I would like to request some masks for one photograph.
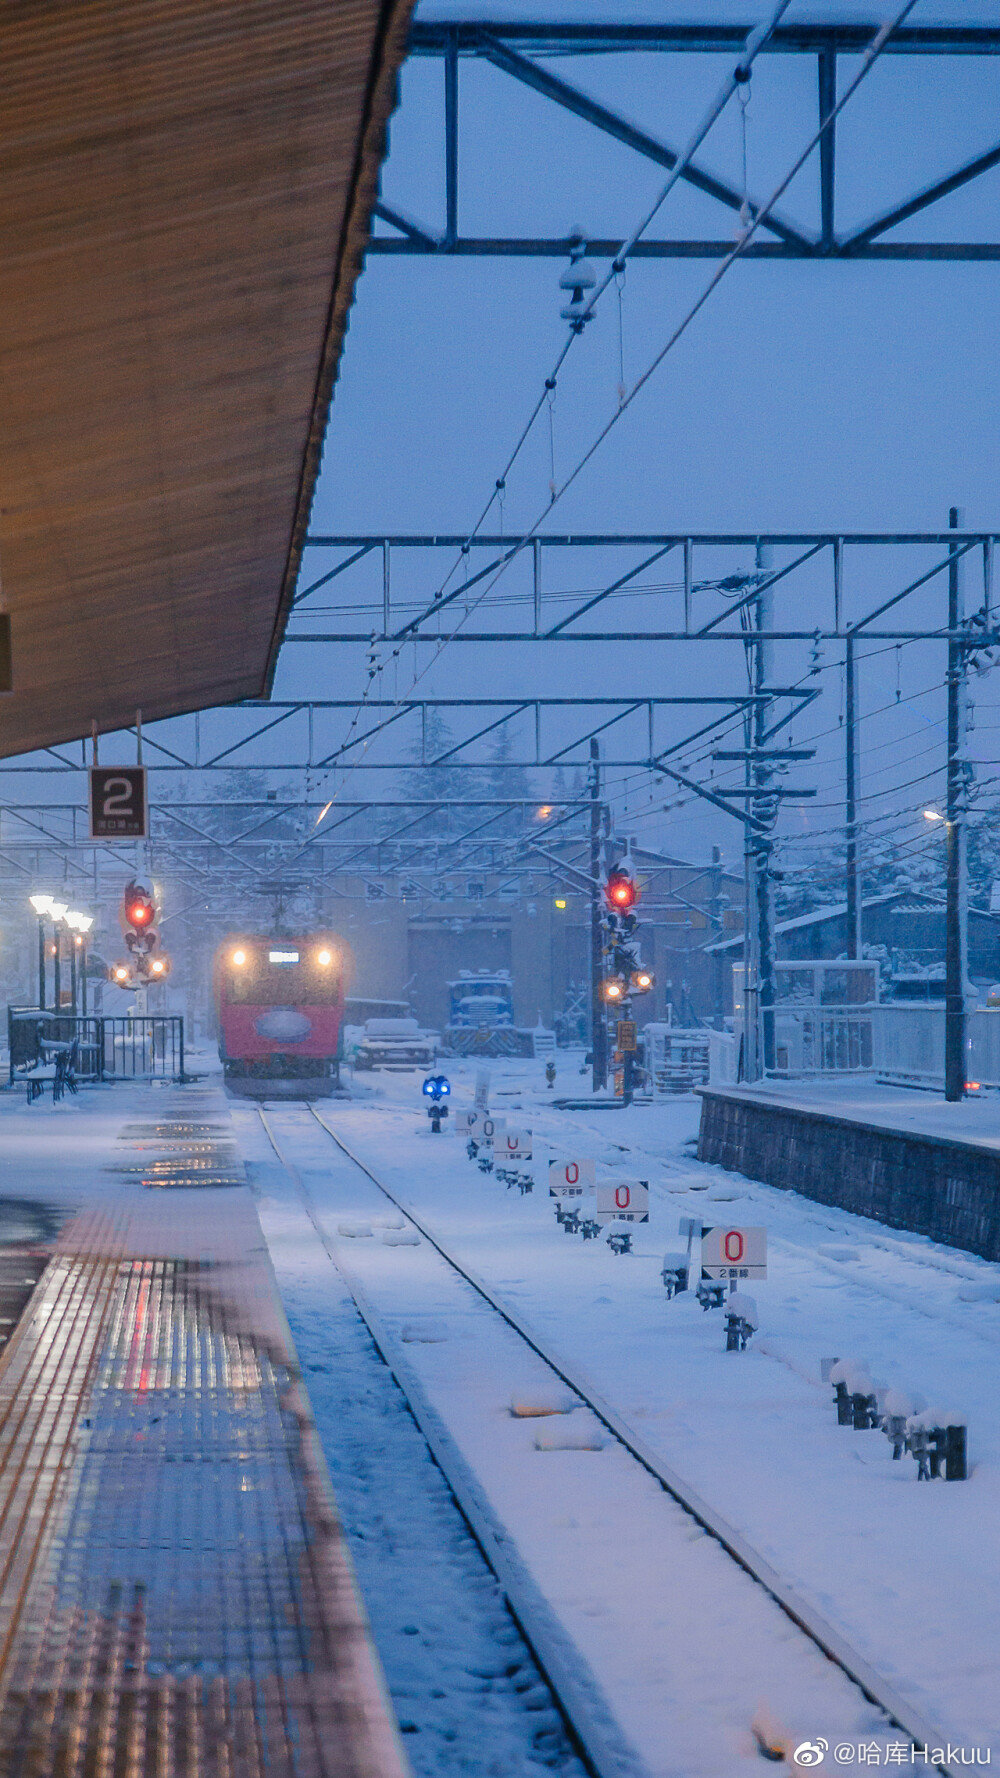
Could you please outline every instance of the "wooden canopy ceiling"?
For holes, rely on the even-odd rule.
[[[14,692],[0,699],[0,755],[130,724],[138,707],[148,719],[267,692],[295,580],[330,397],[369,222],[412,0],[21,0],[0,10],[0,573],[12,627]]]

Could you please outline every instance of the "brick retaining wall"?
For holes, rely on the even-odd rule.
[[[794,1190],[809,1198],[878,1220],[888,1226],[908,1229],[991,1260],[1000,1260],[1000,1154],[955,1139],[893,1130],[836,1115],[789,1106],[739,1090],[703,1088],[698,1158],[774,1186]]]

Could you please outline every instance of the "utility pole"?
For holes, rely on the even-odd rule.
[[[862,905],[860,859],[858,839],[859,765],[859,729],[857,687],[857,667],[854,635],[848,633],[845,650],[845,786],[846,876],[846,933],[848,958],[857,959],[862,956]]]
[[[946,806],[947,882],[946,923],[945,1054],[945,1099],[953,1103],[964,1099],[966,1074],[965,999],[967,972],[967,837],[966,822],[968,787],[966,751],[966,680],[968,661],[966,648],[959,640],[948,641],[947,708],[947,801]],[[958,548],[954,545],[950,548],[948,626],[952,637],[964,624],[964,602]],[[958,530],[963,522],[961,510],[953,506],[949,514],[949,528]]]
[[[596,737],[590,740],[590,766],[591,822],[590,831],[591,923],[590,938],[591,960],[591,1026],[592,1086],[595,1093],[605,1089],[607,1081],[607,1034],[605,1004],[602,997],[604,928],[602,898],[603,869],[602,844],[603,811],[601,797],[600,750]]]
[[[748,829],[748,841],[752,854],[756,933],[757,1027],[754,1046],[757,1050],[755,1080],[775,1066],[774,1006],[775,1002],[775,951],[771,868],[772,842],[769,833]],[[754,648],[754,689],[757,695],[753,708],[753,753],[758,757],[765,746],[770,705],[762,694],[773,679],[772,668],[773,644],[759,639]],[[772,766],[757,757],[753,760],[754,813],[764,820],[769,818],[772,805]],[[773,591],[765,584],[754,600],[759,638],[772,627]],[[771,546],[758,543],[756,553],[757,572],[770,573],[773,557]]]
[[[721,849],[716,845],[712,846],[712,865],[710,877],[711,892],[709,904],[709,917],[714,943],[719,943],[724,935],[724,921],[722,887]],[[723,957],[717,953],[712,956],[712,980],[713,1024],[715,1029],[720,1031],[724,1028]]]

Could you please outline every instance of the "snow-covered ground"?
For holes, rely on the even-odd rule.
[[[376,1077],[374,1095],[350,1105],[328,1104],[322,1114],[377,1174],[445,1236],[454,1251],[589,1376],[625,1418],[903,1693],[958,1746],[1000,1749],[995,1675],[1000,1649],[1000,1599],[983,1578],[995,1558],[1000,1511],[997,1355],[1000,1317],[1000,1267],[693,1162],[684,1149],[696,1130],[697,1100],[619,1112],[556,1111],[544,1089],[541,1064],[493,1064],[493,1107],[534,1128],[536,1193],[524,1199],[470,1164],[459,1141],[429,1134],[416,1076]],[[824,1357],[861,1360],[874,1376],[968,1421],[972,1472],[968,1483],[918,1485],[912,1459],[894,1464],[884,1435],[839,1428],[819,1364]],[[746,1354],[725,1354],[720,1315],[703,1313],[689,1294],[667,1303],[658,1274],[662,1253],[679,1247],[678,1217],[692,1214],[711,1221],[767,1226],[771,1261],[768,1282],[750,1287],[759,1303],[761,1330]],[[652,1184],[652,1221],[637,1234],[635,1254],[616,1258],[602,1242],[584,1242],[558,1229],[544,1184],[548,1155],[594,1155],[604,1177],[646,1176]],[[372,1210],[356,1173],[350,1181],[317,1129],[307,1171],[309,1192],[329,1213]],[[396,1252],[398,1316],[439,1313],[440,1285],[430,1278],[417,1288]],[[419,1347],[424,1374],[451,1378],[465,1363],[461,1339]],[[703,1661],[711,1660],[713,1601],[695,1593],[688,1600],[693,1645]],[[374,1243],[345,1237],[352,1264],[367,1285],[391,1256],[373,1260]],[[635,1530],[627,1512],[605,1529],[608,1545],[634,1554]],[[474,1068],[453,1065],[454,1109],[471,1103]],[[593,1464],[593,1455],[561,1453],[559,1464]],[[556,1091],[576,1091],[573,1075],[562,1076]]]
[[[956,1747],[1000,1753],[995,1675],[1000,1654],[1000,1605],[992,1579],[1000,1517],[1000,1267],[692,1161],[698,1100],[609,1112],[554,1109],[540,1062],[492,1064],[493,1109],[535,1132],[535,1193],[524,1198],[478,1170],[453,1135],[431,1136],[416,1075],[366,1077],[352,1102],[326,1101],[319,1114],[459,1257],[594,1384],[626,1422]],[[512,1418],[511,1395],[551,1392],[551,1375],[428,1245],[388,1247],[374,1220],[390,1207],[301,1106],[267,1114],[297,1174],[278,1162],[254,1109],[230,1100],[387,1673],[418,1772],[518,1773],[539,1760],[573,1770],[546,1693],[349,1297],[351,1285],[364,1292],[424,1398],[453,1435],[546,1597],[557,1607],[585,1675],[648,1771],[688,1778],[747,1770],[758,1755],[749,1730],[878,1748],[883,1765],[893,1740],[870,1708],[748,1581],[734,1588],[732,1564],[583,1411],[534,1421]],[[117,1134],[125,1121],[155,1114],[155,1089],[117,1087],[56,1106],[0,1100],[0,1194],[65,1210],[119,1190]],[[820,1360],[845,1357],[969,1425],[970,1481],[918,1485],[912,1458],[893,1465],[883,1434],[838,1427]],[[769,1279],[753,1286],[761,1327],[746,1354],[725,1354],[721,1315],[701,1312],[691,1294],[667,1302],[659,1274],[663,1251],[683,1248],[677,1220],[768,1227]],[[546,1189],[548,1156],[597,1159],[599,1177],[649,1179],[652,1215],[627,1256],[559,1230]],[[452,1111],[471,1104],[476,1068],[454,1063]],[[296,1190],[299,1178],[343,1274],[338,1277]],[[561,1059],[556,1095],[580,1092],[577,1068]],[[353,1221],[374,1227],[372,1236],[339,1233]]]

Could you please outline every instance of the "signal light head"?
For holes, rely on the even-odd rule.
[[[163,959],[155,959],[151,965],[151,973],[155,975],[160,976],[164,974],[166,970],[166,966]]]
[[[638,899],[638,889],[632,877],[624,871],[616,870],[609,875],[605,888],[605,895],[610,908],[620,911],[629,911]]]
[[[129,977],[129,971],[127,966],[119,965],[114,967],[113,972],[113,979],[119,983],[124,983],[128,981]]]
[[[333,961],[333,955],[329,948],[321,948],[317,954],[317,961],[320,966],[324,968],[329,967]]]
[[[152,922],[154,915],[153,906],[144,900],[134,900],[126,906],[126,917],[132,926],[140,929],[149,926]]]
[[[625,997],[626,985],[622,978],[616,977],[609,977],[602,985],[602,995],[606,1001],[614,1003],[621,1001]]]
[[[246,964],[247,958],[246,952],[242,948],[237,948],[232,954],[232,962],[235,967],[241,968]]]
[[[650,991],[655,985],[655,976],[650,970],[640,969],[632,973],[631,984],[634,989],[641,992]]]

